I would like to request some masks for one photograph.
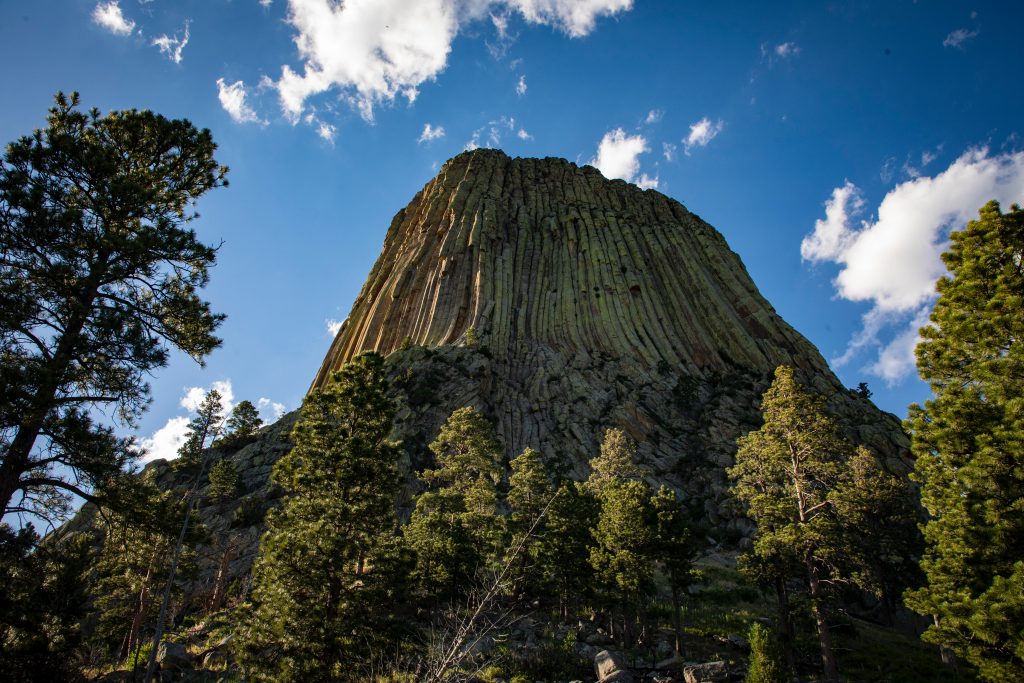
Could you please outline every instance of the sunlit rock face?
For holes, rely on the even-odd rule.
[[[454,157],[394,218],[377,261],[314,380],[313,388],[322,387],[332,372],[361,351],[376,351],[386,356],[400,407],[394,432],[407,446],[406,472],[430,463],[427,445],[451,410],[471,404],[489,416],[510,458],[530,445],[569,476],[584,477],[606,427],[621,427],[639,443],[639,459],[651,480],[675,487],[715,525],[743,527],[726,501],[725,467],[732,463],[736,438],[759,425],[758,401],[778,364],[794,366],[802,380],[824,395],[848,436],[884,455],[893,469],[906,470],[906,441],[897,419],[844,389],[813,345],[782,320],[760,293],[720,233],[675,200],[559,159],[514,159],[497,150],[476,150]]]

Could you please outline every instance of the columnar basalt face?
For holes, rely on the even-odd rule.
[[[725,468],[732,464],[738,437],[760,425],[759,400],[778,364],[794,366],[800,379],[825,396],[848,437],[882,454],[894,469],[907,471],[906,439],[897,420],[844,388],[812,345],[784,322],[757,290],[741,262],[716,230],[674,200],[559,159],[513,159],[497,150],[475,150],[454,157],[392,221],[381,254],[313,382],[313,389],[325,385],[333,371],[358,353],[371,350],[385,354],[399,407],[394,436],[406,445],[405,472],[431,465],[427,445],[451,411],[470,404],[487,414],[509,458],[531,446],[570,476],[584,478],[606,427],[621,427],[639,443],[639,460],[652,482],[670,484],[693,504],[703,506],[712,525],[743,525],[728,500]]]
[[[498,357],[513,354],[525,342],[572,354],[579,349],[635,359],[652,366],[664,362],[698,376],[736,366],[767,372],[782,363],[828,374],[827,366],[814,348],[782,320],[758,292],[741,262],[716,230],[667,196],[619,181],[607,181],[597,170],[558,159],[513,159],[496,150],[475,150],[453,158],[393,220],[381,254],[313,383],[320,387],[332,371],[359,352],[373,350],[387,355],[406,341],[433,348],[458,343],[470,327]]]

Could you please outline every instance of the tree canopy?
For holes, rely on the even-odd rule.
[[[921,564],[928,585],[907,595],[909,605],[919,612],[934,617],[936,623],[925,635],[926,640],[949,648],[977,666],[982,677],[989,681],[1024,680],[1024,545],[1024,371],[1024,211],[1015,205],[1005,215],[995,201],[981,208],[979,219],[951,235],[950,248],[942,257],[950,273],[936,284],[939,296],[916,351],[919,374],[929,383],[935,397],[923,406],[913,405],[908,419],[922,501],[931,518],[924,527],[926,551]]]
[[[58,94],[47,118],[47,126],[8,145],[0,169],[0,369],[4,389],[0,398],[0,501],[5,513],[26,511],[49,516],[61,513],[60,503],[72,495],[93,499],[92,492],[134,459],[134,451],[108,427],[94,423],[92,409],[99,406],[131,425],[148,403],[146,374],[166,364],[172,346],[200,362],[221,342],[213,333],[225,316],[213,312],[199,294],[216,259],[216,248],[203,243],[188,226],[197,216],[193,203],[209,190],[226,184],[226,169],[213,158],[216,147],[208,130],[199,130],[186,120],[170,120],[149,111],[82,112],[77,94]]]

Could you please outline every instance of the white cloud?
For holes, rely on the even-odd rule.
[[[480,137],[481,129],[474,131],[470,140],[465,143],[464,147],[464,151],[471,151],[480,148],[480,143],[479,139]]]
[[[260,397],[257,402],[257,407],[264,422],[270,422],[275,421],[281,417],[286,411],[285,404],[274,402],[270,399],[265,397]]]
[[[223,78],[219,78],[216,83],[218,87],[218,97],[223,108],[236,123],[264,123],[257,115],[247,101],[247,92],[243,81],[239,80],[228,85]]]
[[[319,120],[317,127],[317,132],[320,138],[333,145],[336,134],[336,127],[333,125]]]
[[[646,174],[641,174],[640,178],[636,182],[637,186],[643,189],[657,189],[659,182],[658,175],[652,178]]]
[[[663,116],[664,112],[659,109],[651,109],[647,115],[644,122],[647,125],[651,125],[660,122]]]
[[[969,40],[979,35],[979,31],[962,28],[952,31],[943,41],[943,46],[963,49],[963,44]]]
[[[283,111],[293,122],[299,120],[309,97],[338,88],[367,121],[373,121],[374,106],[393,102],[399,94],[413,100],[419,86],[434,79],[445,69],[454,39],[465,25],[489,16],[503,41],[507,39],[508,12],[517,11],[526,21],[554,26],[572,37],[579,37],[591,32],[598,17],[611,15],[631,9],[632,0],[419,0],[413,3],[403,0],[289,0],[288,21],[296,32],[295,41],[302,64],[298,71],[285,64],[276,85]]]
[[[234,406],[234,395],[231,380],[220,380],[212,383],[209,388],[195,387],[187,387],[179,402],[180,406],[188,411],[191,416],[179,416],[171,418],[150,437],[141,440],[140,447],[143,463],[158,459],[172,460],[178,457],[178,450],[185,441],[192,415],[196,413],[209,389],[217,390],[222,396],[222,417],[227,415]]]
[[[140,443],[140,449],[143,453],[142,461],[147,462],[158,459],[172,460],[178,457],[178,451],[185,442],[190,420],[188,417],[176,417],[168,420],[166,424],[154,433],[151,437],[142,439]]]
[[[264,7],[269,7],[272,3],[273,0],[258,0],[260,5]]]
[[[684,146],[684,152],[689,156],[691,148],[698,147],[704,147],[720,133],[724,127],[724,122],[720,120],[713,122],[707,117],[705,117],[690,126],[690,133],[683,142]]]
[[[134,21],[125,18],[119,5],[118,0],[110,0],[107,2],[101,2],[97,4],[91,15],[94,23],[108,30],[116,35],[126,36],[131,34],[136,25]]]
[[[527,91],[527,86],[526,79],[525,75],[521,75],[517,83],[515,90],[518,96],[523,96]]]
[[[425,125],[421,135],[418,140],[420,144],[438,139],[445,136],[445,130],[443,126],[434,127],[428,121]]]
[[[167,55],[170,60],[176,64],[181,64],[183,50],[189,41],[190,35],[190,22],[186,20],[184,26],[182,38],[178,38],[177,34],[173,37],[164,34],[153,40],[152,45],[157,46],[162,54]]]
[[[964,226],[988,200],[995,199],[1004,205],[1024,201],[1024,151],[991,156],[985,148],[967,150],[945,170],[932,177],[920,177],[903,182],[888,192],[879,205],[875,217],[854,223],[854,217],[863,209],[864,201],[858,189],[849,181],[834,190],[825,205],[826,217],[816,222],[814,231],[801,242],[801,256],[811,262],[832,261],[841,267],[834,283],[838,297],[851,301],[871,303],[872,308],[864,316],[862,331],[852,339],[845,353],[833,362],[849,362],[858,351],[869,346],[881,347],[878,359],[868,369],[894,384],[913,368],[912,352],[918,329],[926,319],[935,295],[934,282],[946,271],[939,256],[945,250],[949,231]],[[908,328],[886,343],[881,338],[887,329],[910,324]]]
[[[340,321],[332,319],[326,319],[325,322],[327,333],[332,337],[336,337],[343,324],[343,321]]]
[[[531,135],[524,129],[520,128],[517,133],[517,137],[522,140],[526,141],[532,139],[532,135]]]
[[[800,47],[792,42],[785,42],[775,46],[774,51],[775,55],[780,58],[783,59],[794,56],[800,53]]]
[[[632,8],[633,0],[504,0],[507,5],[521,13],[528,22],[553,26],[561,30],[571,37],[582,37],[590,33],[593,29],[597,18],[603,16],[612,16],[621,12],[628,11]]]
[[[676,145],[670,143],[664,142],[662,146],[663,148],[663,155],[666,160],[670,162],[674,161],[676,155],[677,147]]]
[[[618,178],[635,183],[647,183],[648,187],[657,187],[657,179],[652,179],[645,175],[640,175],[639,155],[649,150],[646,138],[641,135],[627,135],[623,129],[617,128],[605,134],[599,144],[596,158],[592,159],[589,163],[599,169],[606,178]]]

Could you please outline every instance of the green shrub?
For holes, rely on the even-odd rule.
[[[758,622],[753,622],[750,628],[748,636],[751,652],[748,672],[745,679],[746,683],[786,683],[789,677],[785,672],[785,666],[780,655],[779,649],[771,631]]]

